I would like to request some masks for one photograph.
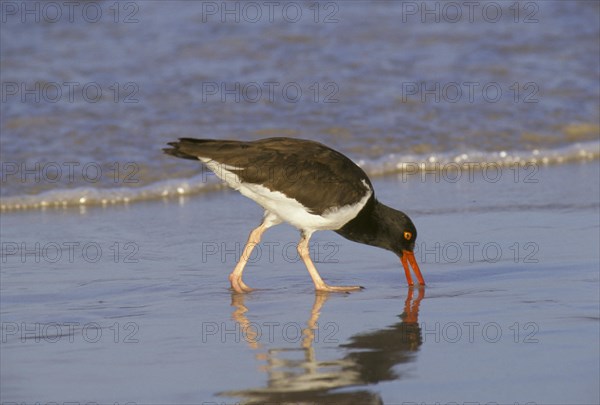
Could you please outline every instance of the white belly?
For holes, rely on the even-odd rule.
[[[273,191],[259,184],[243,183],[234,172],[235,168],[217,163],[213,159],[199,158],[219,177],[231,187],[237,190],[242,194],[258,203],[266,210],[274,214],[280,219],[302,230],[335,230],[340,228],[355,217],[367,203],[373,192],[367,183],[363,180],[365,188],[365,195],[356,203],[330,209],[319,215],[311,214],[307,208],[295,199],[289,197],[278,191]]]

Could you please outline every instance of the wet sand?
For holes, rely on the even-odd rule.
[[[466,172],[457,183],[447,176],[393,176],[373,179],[379,200],[409,213],[419,230],[417,257],[428,285],[423,289],[407,289],[399,260],[388,252],[350,242],[329,231],[314,234],[313,257],[324,279],[333,284],[360,284],[366,289],[352,294],[315,294],[309,276],[295,253],[298,231],[284,224],[269,230],[247,268],[244,281],[258,290],[245,296],[229,292],[227,279],[250,229],[261,220],[262,210],[251,201],[227,189],[197,196],[116,206],[2,213],[1,316],[2,328],[1,357],[2,402],[194,403],[215,402],[442,403],[594,404],[600,402],[599,381],[599,166],[595,163],[538,168],[536,172],[505,168],[496,182],[475,172],[472,182]]]

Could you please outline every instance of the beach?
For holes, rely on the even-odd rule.
[[[170,1],[5,1],[0,2],[0,404],[176,404],[303,403],[432,405],[519,404],[600,404],[600,251],[600,1],[314,1],[257,2]],[[417,227],[415,254],[427,286],[408,288],[400,259],[388,251],[355,243],[331,231],[315,232],[308,250],[325,282],[335,286],[360,285],[365,289],[350,293],[318,294],[296,250],[300,232],[285,223],[269,229],[249,259],[243,279],[255,292],[234,295],[228,280],[251,230],[262,221],[262,208],[224,185],[198,161],[177,159],[162,152],[169,144],[183,138],[247,141],[277,137],[314,140],[338,151],[360,166],[372,181],[378,201],[406,213]],[[303,181],[300,168],[285,166],[290,181]]]
[[[2,214],[2,403],[37,403],[237,403],[291,402],[366,403],[447,403],[591,404],[599,402],[598,328],[599,196],[598,182],[573,182],[575,178],[598,178],[597,163],[542,167],[525,183],[515,180],[514,171],[504,171],[497,182],[488,182],[478,174],[453,182],[431,175],[377,177],[373,180],[377,198],[410,214],[419,230],[416,256],[428,284],[424,289],[406,287],[399,260],[390,252],[350,242],[329,231],[315,233],[311,252],[324,278],[332,284],[360,284],[366,289],[350,294],[317,294],[294,249],[299,232],[285,224],[270,229],[248,264],[244,280],[257,291],[243,295],[230,292],[227,277],[251,228],[259,222],[263,211],[251,201],[226,189],[209,194],[106,207],[58,208]]]

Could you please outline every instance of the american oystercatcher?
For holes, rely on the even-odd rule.
[[[239,293],[253,290],[242,281],[242,273],[253,249],[267,228],[285,221],[300,230],[302,236],[296,248],[314,283],[316,290],[340,292],[358,290],[361,286],[330,286],[323,281],[310,257],[308,245],[311,235],[317,230],[333,230],[349,240],[390,250],[399,256],[409,285],[413,285],[409,264],[411,265],[420,284],[425,284],[413,252],[417,231],[411,219],[405,214],[378,202],[374,195],[373,185],[364,171],[346,156],[320,143],[308,140],[279,137],[248,142],[224,140],[181,138],[176,142],[167,143],[171,148],[162,149],[167,154],[184,159],[199,160],[230,186],[262,206],[265,210],[262,223],[251,232],[240,259],[229,277],[232,289]]]

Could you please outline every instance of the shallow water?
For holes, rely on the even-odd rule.
[[[597,403],[599,398],[599,259],[600,199],[598,184],[568,181],[575,178],[598,179],[597,164],[575,164],[540,169],[534,183],[468,181],[436,183],[434,178],[381,177],[373,182],[380,200],[407,211],[419,229],[417,258],[428,284],[424,289],[407,289],[399,261],[389,252],[349,242],[330,232],[317,232],[313,238],[313,256],[324,278],[332,284],[361,284],[366,290],[350,294],[315,295],[308,275],[294,253],[298,232],[284,224],[270,229],[247,268],[245,281],[259,290],[245,296],[229,292],[226,274],[233,268],[248,231],[260,220],[261,210],[252,202],[230,191],[125,206],[52,209],[2,214],[2,242],[23,243],[28,250],[3,251],[1,280],[2,354],[0,358],[3,402],[190,403],[279,402],[390,403]],[[58,261],[54,243],[64,249]]]
[[[227,403],[244,402],[600,404],[599,373],[600,117],[600,3],[594,1],[480,2],[472,17],[462,2],[285,2],[271,15],[265,3],[219,2],[86,2],[70,19],[66,8],[59,18],[50,13],[62,2],[27,2],[33,13],[22,13],[24,2],[3,2],[0,28],[2,84],[0,155],[1,165],[0,402],[37,403]],[[349,155],[372,176],[379,200],[409,213],[419,231],[416,254],[428,285],[423,289],[407,289],[398,259],[388,252],[352,243],[329,231],[314,234],[310,251],[322,275],[330,284],[361,284],[366,290],[351,294],[317,295],[294,249],[299,233],[286,225],[269,230],[248,265],[244,280],[258,290],[245,296],[230,293],[227,280],[250,230],[263,215],[258,205],[220,186],[212,175],[197,164],[164,156],[160,148],[179,137],[207,137],[251,140],[271,136],[301,137],[321,141]],[[249,7],[261,7],[261,17],[254,21]]]

